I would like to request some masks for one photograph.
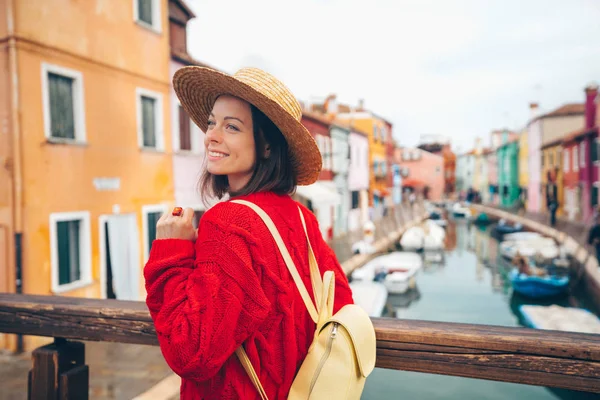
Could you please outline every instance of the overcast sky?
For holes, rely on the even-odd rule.
[[[584,102],[584,86],[593,81],[600,82],[600,0],[311,0],[297,1],[275,0],[185,0],[197,16],[188,24],[188,50],[196,58],[231,74],[244,65],[259,67],[273,74],[284,82],[300,100],[325,98],[329,93],[337,93],[339,102],[354,105],[363,97],[366,108],[392,121],[395,139],[402,145],[417,145],[421,134],[436,134],[450,137],[454,148],[463,151],[472,148],[476,137],[480,137],[489,145],[489,131],[499,128],[521,129],[529,117],[529,102],[539,102],[542,111],[549,111],[567,102]]]

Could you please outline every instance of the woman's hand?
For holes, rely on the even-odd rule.
[[[178,239],[194,241],[195,242],[197,238],[197,231],[193,226],[192,222],[194,215],[194,210],[191,208],[185,208],[181,216],[175,216],[170,212],[163,214],[157,223],[156,239]]]

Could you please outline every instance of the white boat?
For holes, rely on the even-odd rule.
[[[400,244],[404,250],[419,250],[423,249],[432,250],[443,249],[446,233],[444,229],[431,220],[426,220],[421,225],[412,227],[405,232],[400,240]]]
[[[383,313],[387,301],[388,293],[385,287],[382,283],[372,281],[368,282],[361,281],[359,282],[351,282],[350,285],[353,295],[354,302],[365,310],[370,317],[380,317]]]
[[[366,282],[373,281],[376,275],[381,273],[388,274],[395,272],[410,272],[410,276],[408,278],[416,273],[422,266],[422,260],[419,254],[411,252],[392,252],[375,258],[353,272],[352,271],[351,277],[353,282]]]
[[[362,240],[357,242],[352,245],[352,253],[355,254],[373,254],[375,251],[375,247],[370,243],[364,240]]]
[[[544,236],[536,232],[515,232],[517,233],[513,233],[505,234],[503,237],[504,240],[509,241],[522,241],[533,240],[541,238]]]
[[[415,276],[416,270],[411,270],[409,271],[398,271],[387,274],[383,282],[385,286],[389,293],[394,294],[402,294],[407,292],[409,288],[415,287],[416,282],[416,278]]]
[[[528,326],[536,329],[540,329],[564,331],[600,334],[600,319],[595,315],[585,309],[573,308],[567,308],[555,305],[548,306],[526,305],[521,305],[520,310]]]
[[[544,237],[540,237],[536,239],[514,241],[514,240],[501,241],[500,245],[500,252],[505,258],[510,259],[516,256],[517,252],[522,256],[527,257],[532,257],[536,255],[539,255],[546,259],[552,259],[558,257],[559,253],[559,249],[553,239]]]
[[[455,203],[452,207],[452,212],[454,216],[467,218],[471,217],[471,210],[467,207],[462,206],[460,203]]]

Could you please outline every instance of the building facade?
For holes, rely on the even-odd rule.
[[[519,197],[518,172],[518,140],[514,140],[501,146],[497,149],[498,171],[498,182],[500,205],[504,207],[513,207],[515,202]]]
[[[336,189],[340,197],[340,203],[335,206],[334,211],[334,218],[333,235],[336,237],[348,231],[348,218],[351,207],[351,196],[349,188],[349,179],[348,179],[350,159],[350,147],[349,140],[350,128],[340,124],[331,124],[330,132],[332,147],[332,164],[333,180]]]
[[[0,266],[8,279],[4,289],[9,292],[102,298],[107,297],[140,300],[144,295],[142,269],[154,238],[156,221],[174,199],[169,97],[169,64],[170,52],[167,2],[151,1],[145,9],[138,9],[138,2],[122,2],[108,6],[101,2],[77,2],[59,0],[51,2],[3,2],[0,7],[0,87],[8,89],[0,91],[0,115],[11,139],[5,151],[12,166],[10,173],[3,173],[1,186],[10,188],[0,200],[0,224],[5,226],[8,264]],[[56,26],[69,26],[68,32]]]
[[[442,200],[444,190],[444,177],[443,173],[444,159],[441,155],[433,154],[418,148],[402,147],[396,149],[397,154],[396,158],[400,160],[399,167],[402,174],[402,183],[403,191],[415,192],[424,196],[424,198],[434,201]]]
[[[351,232],[358,229],[366,223],[369,217],[368,211],[369,209],[369,198],[368,194],[369,188],[369,177],[370,173],[369,162],[369,143],[368,134],[352,128],[349,135],[350,159],[348,177],[348,186],[351,196],[351,208],[348,218],[348,227]]]

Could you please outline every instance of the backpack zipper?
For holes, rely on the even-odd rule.
[[[320,374],[322,369],[330,354],[332,349],[333,341],[337,335],[338,323],[334,322],[327,342],[327,346],[325,352],[322,356],[312,380],[310,385],[309,398],[316,383],[316,381]]]

